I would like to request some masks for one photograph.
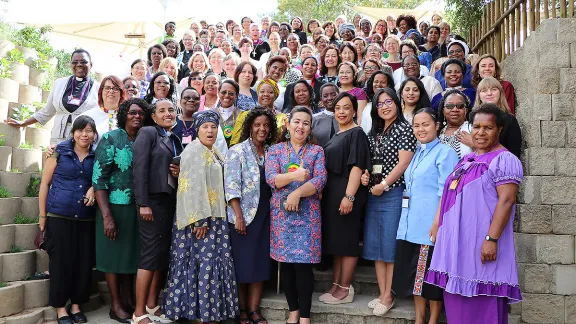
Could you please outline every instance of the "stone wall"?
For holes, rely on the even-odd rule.
[[[576,19],[555,19],[543,21],[540,27],[525,42],[523,47],[503,62],[504,78],[515,86],[519,104],[516,114],[523,131],[524,145],[523,163],[525,177],[519,193],[517,218],[515,223],[518,267],[524,302],[512,310],[516,313],[521,313],[522,321],[526,323],[576,323],[576,266],[575,262],[576,208]]]

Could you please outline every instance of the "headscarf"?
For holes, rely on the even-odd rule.
[[[275,99],[278,98],[280,92],[279,88],[275,80],[269,78],[265,78],[259,83],[256,89],[256,92],[259,93],[261,88],[263,84],[267,84],[271,86],[273,90],[275,98]]]
[[[178,229],[182,229],[199,221],[209,218],[226,218],[226,209],[224,187],[224,180],[222,166],[216,159],[224,161],[217,149],[215,147],[212,152],[197,139],[188,145],[181,155],[180,173],[178,179],[177,205],[176,216],[176,224]],[[201,119],[205,122],[213,122],[215,121],[206,119],[207,114],[202,114],[196,120]]]
[[[197,133],[201,125],[205,123],[210,122],[215,123],[218,127],[219,123],[219,115],[215,112],[211,110],[205,110],[194,113],[193,117],[194,123],[194,129],[195,129]]]
[[[418,38],[419,42],[419,44],[422,44],[423,42],[423,38],[421,34],[418,30],[414,29],[409,29],[404,36],[404,39],[409,39],[412,34],[416,34]]]
[[[451,47],[455,44],[459,44],[464,50],[464,57],[467,57],[469,53],[469,49],[468,45],[465,42],[458,40],[455,39],[451,41],[447,48],[447,52],[449,52],[450,48]]]
[[[354,25],[349,23],[344,23],[340,25],[339,30],[339,35],[342,35],[343,31],[347,29],[351,31],[353,35],[354,38],[355,36],[356,29]]]

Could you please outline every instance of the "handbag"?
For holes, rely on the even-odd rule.
[[[42,229],[44,230],[39,230],[35,237],[34,242],[35,247],[38,249],[45,250],[44,245],[46,241],[46,228]]]

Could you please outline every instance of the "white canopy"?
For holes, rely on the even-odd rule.
[[[427,21],[431,21],[432,15],[437,14],[444,15],[444,10],[445,4],[444,0],[429,0],[424,2],[414,9],[377,8],[358,6],[353,6],[352,9],[363,14],[373,22],[379,19],[386,19],[387,15],[392,15],[396,17],[402,14],[413,14],[418,21],[426,20]]]

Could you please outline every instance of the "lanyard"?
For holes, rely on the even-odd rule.
[[[164,130],[164,134],[169,138],[172,144],[174,153],[174,157],[177,156],[177,152],[176,147],[174,141],[165,129],[162,130]]]
[[[428,149],[429,148],[423,149],[421,147],[421,151],[418,152],[418,154],[413,161],[413,162],[415,162],[410,165],[410,169],[407,173],[408,177],[407,178],[405,177],[406,182],[407,186],[407,191],[411,191],[412,180],[415,172],[419,165],[430,152],[436,147],[439,142],[437,138],[434,142],[428,143],[425,145],[430,145],[432,146]]]
[[[69,101],[73,99],[78,99],[81,101],[87,89],[90,82],[90,78],[88,77],[87,77],[85,85],[84,85],[81,93],[79,98],[75,98],[73,95],[75,87],[75,81],[76,77],[73,76],[72,78],[71,89],[71,93],[69,97]]]
[[[303,160],[305,152],[308,146],[308,143],[307,143],[300,149],[301,153],[297,152],[297,157],[301,158],[300,159],[300,165],[297,165],[297,167],[304,167],[304,162]],[[292,144],[291,146],[290,142],[287,142],[286,144],[288,152],[288,162],[287,169],[292,165],[291,160],[291,152],[293,149]],[[287,172],[285,173],[291,172],[287,170]]]

